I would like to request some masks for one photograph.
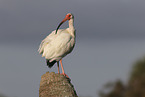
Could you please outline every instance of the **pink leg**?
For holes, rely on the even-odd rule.
[[[59,60],[57,63],[58,70],[58,74],[60,74],[59,67]]]
[[[62,60],[61,58],[60,62],[62,70],[62,75],[67,76],[65,77],[69,78],[68,75],[65,74],[64,69],[62,64]]]

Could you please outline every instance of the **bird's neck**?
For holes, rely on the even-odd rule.
[[[75,36],[75,30],[74,25],[74,21],[75,20],[71,19],[69,21],[69,26],[68,30],[69,28],[69,33],[73,36]]]

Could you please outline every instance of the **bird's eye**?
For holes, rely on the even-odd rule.
[[[71,17],[71,15],[68,16]]]

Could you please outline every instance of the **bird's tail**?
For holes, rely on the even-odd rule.
[[[50,69],[56,62],[55,60],[51,62],[48,62],[51,60],[46,60],[47,65]]]

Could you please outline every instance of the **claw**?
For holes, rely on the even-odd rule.
[[[68,78],[69,78],[67,74],[63,73],[60,74],[63,75]]]

